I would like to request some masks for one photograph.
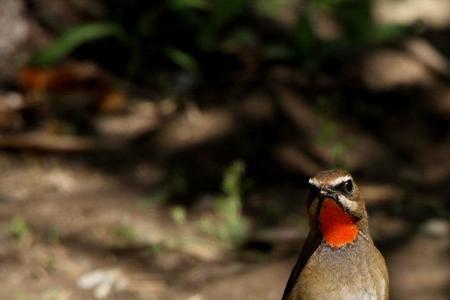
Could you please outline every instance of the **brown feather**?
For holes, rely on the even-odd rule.
[[[296,263],[291,273],[285,288],[283,295],[282,300],[289,300],[290,295],[297,281],[300,274],[307,262],[310,257],[314,252],[320,244],[322,239],[320,233],[314,233],[316,234],[310,232],[307,237],[304,244]]]

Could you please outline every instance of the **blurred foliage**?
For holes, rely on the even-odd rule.
[[[17,240],[21,240],[22,239],[27,235],[28,235],[30,231],[28,226],[24,219],[20,217],[15,217],[9,222],[8,227],[8,235],[13,238]]]
[[[183,207],[179,206],[175,206],[177,207],[172,208],[170,212],[170,215],[173,222],[178,225],[183,225],[186,221],[187,216],[186,215],[186,211]]]
[[[112,70],[140,81],[149,82],[159,82],[155,78],[170,70],[185,70],[194,74],[199,74],[209,81],[221,80],[220,76],[231,76],[235,71],[245,67],[248,50],[259,66],[272,62],[316,67],[327,58],[336,54],[336,51],[348,51],[356,45],[361,47],[396,39],[409,33],[406,28],[395,26],[383,26],[375,23],[371,15],[372,0],[316,0],[308,1],[286,0],[212,0],[120,1],[116,0],[109,3],[103,18],[96,23],[83,23],[63,33],[47,48],[36,54],[32,62],[46,65],[59,61],[71,54],[84,59],[94,59]],[[335,22],[336,36],[330,39],[323,39],[317,29],[317,15],[325,16]],[[292,22],[284,22],[287,7],[298,15]],[[219,68],[222,74],[216,74]]]
[[[183,195],[187,191],[188,187],[188,182],[185,176],[181,170],[177,169],[171,171],[157,184],[153,188],[145,201],[151,205],[159,203],[165,203],[168,199],[173,198],[177,196]]]
[[[40,52],[36,53],[32,59],[32,64],[41,65],[45,65],[57,63],[69,55],[73,50],[82,45],[91,41],[107,37],[114,37],[121,41],[126,41],[126,35],[119,25],[105,22],[106,23],[96,23],[82,24],[66,32],[52,43],[50,47]]]
[[[50,244],[56,244],[60,241],[61,235],[61,234],[60,230],[56,227],[49,227],[45,232],[44,239]]]
[[[242,178],[245,171],[245,167],[244,163],[240,161],[235,161],[225,171],[224,177],[222,185],[223,194],[217,197],[214,204],[214,209],[217,220],[216,220],[210,216],[203,217],[200,222],[200,229],[206,233],[216,237],[225,247],[232,248],[239,246],[246,239],[248,231],[248,224],[242,212]]]
[[[119,246],[124,246],[136,243],[137,239],[137,234],[135,228],[130,224],[124,222],[120,222],[122,223],[115,225],[112,229],[113,236],[117,239],[117,242]]]

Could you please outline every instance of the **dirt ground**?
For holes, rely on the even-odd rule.
[[[368,206],[371,234],[387,261],[390,273],[391,300],[450,300],[450,225],[449,221],[450,177],[450,0],[356,1],[283,1],[206,1],[0,0],[0,262],[0,300],[140,300],[279,299],[307,232],[304,204],[307,177],[324,168],[343,167],[354,175]],[[227,212],[233,219],[224,229],[239,235],[244,244],[224,242],[214,221],[224,221]],[[229,165],[240,162],[244,173],[234,174],[235,186],[225,187]],[[222,196],[235,207],[223,214],[218,207]],[[274,13],[270,3],[284,7]]]
[[[215,242],[197,230],[196,216],[188,213],[187,221],[181,225],[172,220],[168,206],[148,203],[146,194],[128,186],[113,176],[83,164],[44,159],[18,159],[4,155],[1,160],[0,203],[1,222],[0,265],[0,299],[11,300],[39,299],[52,300],[87,299],[181,299],[191,300],[222,299],[279,299],[301,242],[287,243],[284,251],[263,255],[243,254],[239,252],[226,251]],[[448,299],[449,268],[448,253],[449,245],[448,222],[433,219],[423,225],[415,235],[400,242],[400,248],[382,244],[382,249],[387,258],[391,276],[391,299]],[[401,226],[394,220],[388,220],[377,212],[372,217],[372,229],[377,239],[386,233],[386,223],[392,228]]]

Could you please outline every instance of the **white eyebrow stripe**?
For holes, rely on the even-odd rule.
[[[308,182],[310,183],[308,184],[311,184],[317,187],[321,186],[320,185],[320,183],[314,178],[310,178]]]
[[[346,176],[339,177],[332,181],[330,183],[331,186],[336,186],[348,180],[351,180],[352,178],[352,177],[348,175],[344,175]]]

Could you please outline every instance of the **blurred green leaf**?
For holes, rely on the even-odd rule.
[[[269,60],[285,60],[290,59],[294,56],[293,55],[294,52],[292,48],[280,43],[281,44],[268,44],[264,46],[263,51],[263,55],[264,59]]]
[[[317,144],[320,145],[328,145],[332,143],[337,139],[338,127],[337,123],[331,120],[323,120],[321,125],[317,133],[316,140]]]
[[[240,196],[241,190],[241,179],[245,171],[245,164],[241,161],[234,162],[226,169],[224,179],[222,184],[222,188],[225,194],[225,195]]]
[[[245,164],[240,161],[234,161],[225,171],[222,186],[223,193],[215,199],[215,206],[214,217],[209,215],[201,217],[199,224],[199,229],[204,233],[215,237],[227,248],[233,248],[238,246],[246,239],[248,232],[248,221],[242,213],[242,178],[245,171]]]
[[[373,33],[372,31],[375,24],[372,17],[372,1],[366,0],[361,1],[349,0],[334,1],[330,0],[316,0],[316,2],[322,2],[322,6],[328,8],[328,13],[334,16],[343,29],[343,33],[348,40],[363,43],[369,41]]]
[[[204,0],[171,0],[170,3],[171,6],[176,9],[187,9],[185,8],[192,9],[205,9],[207,8],[209,4],[208,1]]]
[[[374,26],[374,28],[372,36],[372,41],[377,42],[384,42],[395,39],[400,37],[405,36],[411,31],[408,27],[397,25],[376,25],[378,26]]]
[[[234,247],[242,243],[245,239],[247,235],[248,229],[247,221],[242,214],[242,199],[241,195],[242,191],[242,177],[245,171],[245,164],[240,161],[234,161],[226,170],[222,184],[223,194],[216,199],[215,206],[223,223],[216,227],[216,233],[219,239],[228,247]]]
[[[198,66],[196,61],[192,56],[187,53],[177,49],[175,48],[169,47],[165,49],[165,52],[168,58],[174,63],[182,68],[187,70],[190,71],[194,71],[198,70]]]
[[[214,2],[213,9],[209,26],[211,26],[214,31],[219,29],[221,27],[228,21],[239,14],[242,10],[245,4],[245,0],[215,0]]]
[[[354,0],[312,0],[311,3],[317,7],[325,9],[329,9],[331,10],[336,9],[337,6],[345,2],[347,2],[356,1]],[[355,0],[361,2],[366,1],[364,0]]]
[[[334,163],[337,164],[341,164],[343,160],[344,156],[345,153],[347,149],[347,145],[343,142],[336,142],[334,143],[333,144],[332,151],[332,155]]]
[[[185,223],[187,218],[186,210],[182,207],[181,206],[177,206],[173,208],[172,208],[170,212],[170,215],[173,222],[177,225],[181,225]]]
[[[113,237],[114,235],[117,239],[117,241],[120,245],[124,245],[133,244],[137,242],[137,234],[135,228],[130,224],[125,223],[121,223],[116,225],[112,228]]]
[[[212,217],[207,215],[200,218],[198,225],[199,229],[203,234],[210,235],[214,235],[215,229],[215,224],[212,218]]]
[[[69,55],[74,50],[84,44],[99,39],[109,37],[113,37],[123,42],[127,39],[126,34],[120,25],[113,23],[108,23],[91,23],[79,25],[64,33],[59,37],[47,48],[34,55],[31,62],[38,65],[46,65],[55,63],[60,61]]]
[[[218,37],[219,39],[218,33],[223,26],[229,21],[237,17],[243,10],[246,0],[214,0],[213,3],[208,21],[202,27],[199,37],[199,43],[202,49],[206,51],[211,51],[217,43]]]
[[[306,14],[301,14],[298,19],[294,28],[294,40],[296,47],[299,52],[300,56],[307,56],[312,55],[316,40],[315,34],[314,34],[310,20]]]
[[[287,6],[289,8],[293,5],[290,5],[294,2],[291,0],[257,0],[252,3],[256,11],[262,15],[271,17],[276,18],[282,11],[286,9]]]
[[[223,41],[222,47],[228,51],[232,51],[237,48],[245,46],[253,45],[257,42],[255,34],[250,30],[245,28],[243,28],[234,32],[228,37]]]
[[[158,243],[151,243],[153,244],[149,244],[148,248],[148,252],[152,255],[158,255],[161,251],[163,247],[162,248],[162,244]]]
[[[19,240],[29,233],[29,228],[25,220],[20,217],[15,217],[9,222],[8,227],[8,235],[13,238]]]

